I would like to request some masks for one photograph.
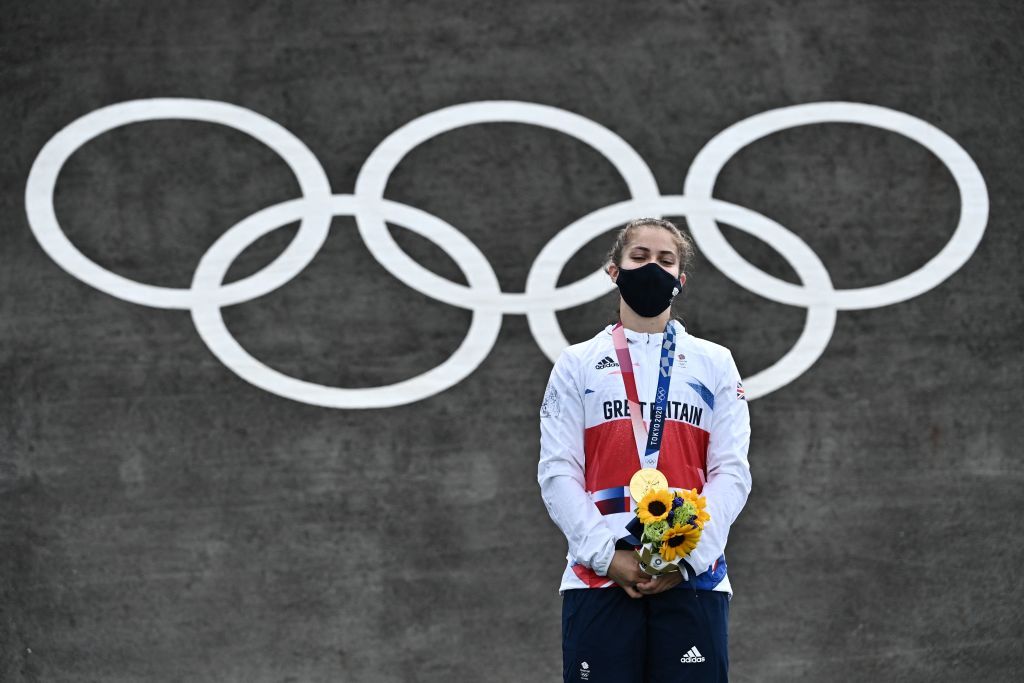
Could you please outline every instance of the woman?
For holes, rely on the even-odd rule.
[[[547,510],[568,541],[567,565],[561,581],[564,680],[667,681],[726,681],[728,668],[727,631],[731,589],[724,552],[729,529],[744,505],[752,485],[747,456],[750,435],[749,414],[739,372],[728,348],[689,334],[681,322],[672,318],[670,305],[687,279],[684,270],[694,253],[691,241],[666,219],[636,219],[621,230],[607,258],[607,271],[619,290],[618,323],[608,325],[591,339],[564,349],[553,367],[541,407],[541,450],[537,476]],[[670,488],[696,488],[706,499],[709,518],[697,547],[680,564],[680,572],[653,578],[641,571],[633,549],[639,542],[624,527],[632,520],[644,478],[637,471],[660,471]]]

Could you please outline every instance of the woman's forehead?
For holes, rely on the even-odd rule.
[[[669,251],[675,254],[675,243],[670,233],[665,229],[654,227],[640,227],[633,231],[627,243],[628,248],[646,248],[652,251]]]

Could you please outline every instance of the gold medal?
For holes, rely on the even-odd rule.
[[[655,468],[644,468],[637,471],[632,477],[629,484],[630,494],[638,504],[649,491],[668,488],[668,482],[666,477],[662,472]]]

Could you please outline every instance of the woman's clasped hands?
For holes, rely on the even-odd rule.
[[[678,572],[656,576],[650,576],[641,570],[634,551],[628,550],[616,550],[608,569],[607,576],[616,582],[631,598],[640,598],[646,595],[653,595],[675,587],[682,582],[682,575]]]

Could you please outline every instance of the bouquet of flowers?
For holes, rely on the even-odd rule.
[[[706,499],[694,489],[685,490],[655,489],[648,492],[640,502],[635,512],[637,516],[632,525],[638,533],[642,524],[642,531],[639,535],[642,545],[636,552],[642,570],[651,575],[660,575],[680,571],[679,562],[690,554],[699,542],[704,526],[711,516],[706,511]]]

